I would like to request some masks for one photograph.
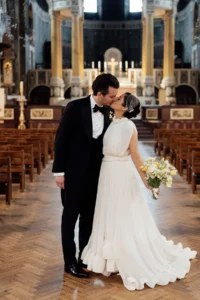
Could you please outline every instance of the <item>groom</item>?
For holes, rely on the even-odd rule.
[[[61,189],[61,197],[63,206],[62,223],[61,228],[63,252],[65,264],[65,272],[69,273],[74,276],[82,278],[88,278],[90,274],[82,269],[84,266],[81,259],[81,255],[84,248],[87,244],[91,233],[97,190],[98,181],[102,157],[103,136],[109,124],[109,107],[113,101],[116,101],[119,85],[117,78],[110,74],[101,74],[95,80],[92,86],[93,94],[85,98],[73,101],[68,104],[62,117],[55,139],[55,156],[52,170],[55,176],[57,186]],[[76,256],[76,246],[74,240],[74,236],[75,224],[79,216],[79,257],[77,263]]]

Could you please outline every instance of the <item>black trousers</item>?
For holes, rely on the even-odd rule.
[[[66,188],[61,190],[61,195],[63,206],[62,222],[61,229],[63,252],[64,260],[66,265],[76,262],[76,246],[74,241],[74,237],[75,225],[79,216],[79,257],[81,257],[82,252],[84,248],[87,244],[92,230],[93,219],[96,200],[98,182],[100,169],[102,158],[102,140],[100,136],[97,140],[93,139],[92,151],[91,154],[87,169],[81,181],[75,189],[69,195]]]

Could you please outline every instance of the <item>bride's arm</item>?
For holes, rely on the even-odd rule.
[[[145,173],[143,171],[142,172],[140,167],[143,165],[143,161],[139,152],[138,147],[138,138],[136,132],[134,132],[131,138],[130,144],[129,147],[130,154],[133,162],[144,184],[148,189],[152,189],[148,186]]]

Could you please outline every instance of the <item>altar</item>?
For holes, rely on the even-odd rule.
[[[106,51],[106,52],[104,56],[103,71],[105,73],[110,73],[114,76],[117,77],[120,83],[120,87],[119,90],[118,95],[124,94],[125,92],[129,92],[133,94],[136,94],[136,85],[132,82],[131,82],[128,70],[128,61],[124,61],[124,62],[121,61],[122,57],[122,55],[117,48],[111,48]],[[102,70],[101,66],[102,68],[101,62],[98,62],[98,74],[100,74]],[[94,72],[95,68],[95,62],[92,62],[92,69]],[[131,68],[134,69],[134,62],[131,62]],[[92,93],[92,90],[90,85],[90,93]]]
[[[118,90],[118,95],[125,94],[123,93],[128,92],[136,95],[136,88],[135,84],[130,82],[128,79],[128,78],[119,77],[118,79],[120,83],[119,92]]]

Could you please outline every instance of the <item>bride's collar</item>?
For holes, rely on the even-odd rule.
[[[128,119],[126,117],[118,118],[115,116],[114,115],[113,120],[116,124],[117,123],[123,122],[124,121]]]

